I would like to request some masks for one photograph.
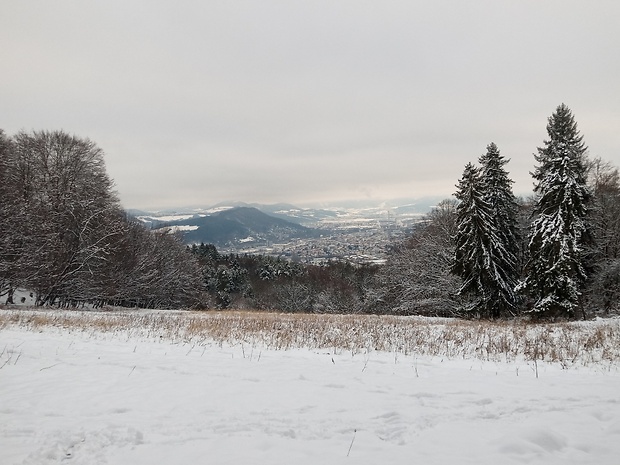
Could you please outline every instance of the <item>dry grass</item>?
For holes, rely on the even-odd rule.
[[[535,360],[560,363],[564,366],[585,365],[596,363],[614,365],[620,361],[620,320],[550,324],[530,324],[516,321],[506,322],[480,322],[456,320],[364,315],[324,315],[284,314],[234,311],[218,312],[90,311],[69,311],[30,309],[9,310],[0,310],[0,328],[15,326],[35,330],[46,327],[53,327],[94,334],[113,334],[119,337],[159,338],[193,344],[243,344],[281,350],[296,348],[323,349],[338,352],[348,351],[353,354],[380,351],[406,355],[423,355],[496,361]]]

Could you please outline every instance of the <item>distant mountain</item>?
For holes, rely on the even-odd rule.
[[[152,212],[146,212],[138,210],[127,211],[150,228],[156,228],[181,219],[185,225],[187,218],[213,216],[221,212],[238,208],[254,208],[272,217],[278,218],[304,226],[312,228],[322,227],[325,223],[354,218],[376,219],[381,217],[404,218],[422,215],[429,212],[443,197],[426,197],[422,198],[405,198],[382,201],[368,199],[301,208],[287,203],[263,204],[234,201],[222,202],[208,207],[202,206],[180,207]]]
[[[337,212],[333,210],[318,209],[312,208],[300,208],[294,205],[286,203],[266,204],[237,202],[229,201],[227,202],[222,202],[212,206],[207,210],[213,210],[243,207],[248,207],[257,209],[271,216],[296,223],[308,227],[316,227],[317,223],[327,218],[332,218],[337,216]]]
[[[195,215],[190,218],[166,222],[164,226],[181,232],[187,243],[211,243],[221,247],[242,244],[250,245],[254,244],[258,245],[273,242],[287,242],[292,239],[316,237],[321,234],[320,230],[305,227],[299,224],[269,215],[253,207],[235,207],[207,215]]]
[[[281,204],[277,205],[267,205],[257,206],[260,210],[265,212],[272,216],[296,223],[308,227],[315,227],[323,220],[334,218],[338,217],[339,213],[335,210],[331,210],[307,208],[300,208],[290,205]]]

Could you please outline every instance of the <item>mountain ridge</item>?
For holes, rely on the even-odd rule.
[[[206,215],[197,214],[189,218],[167,221],[157,229],[167,228],[181,233],[186,243],[209,243],[222,247],[242,243],[251,243],[260,244],[283,241],[294,239],[316,237],[321,234],[321,230],[308,227],[267,214],[257,208],[245,206],[241,207],[235,207]]]

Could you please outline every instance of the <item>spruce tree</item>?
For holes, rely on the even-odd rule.
[[[535,156],[538,166],[532,175],[536,181],[535,188],[537,199],[529,239],[530,258],[526,268],[527,276],[519,288],[524,289],[537,300],[532,310],[542,315],[572,317],[579,302],[580,290],[586,278],[583,247],[587,234],[587,205],[591,196],[586,183],[587,170],[585,156],[586,148],[570,109],[562,103],[548,120],[547,131],[549,138]]]
[[[494,319],[505,313],[512,313],[516,305],[516,295],[514,290],[518,281],[518,271],[517,260],[519,245],[517,218],[518,206],[511,187],[513,181],[509,178],[504,166],[509,161],[502,157],[496,144],[490,143],[487,147],[487,152],[479,158],[484,198],[491,208],[491,228],[495,235],[495,240],[489,241],[488,280],[489,292],[491,297],[487,305],[487,310]]]
[[[490,302],[492,298],[490,270],[490,244],[498,240],[492,228],[492,209],[486,198],[480,172],[473,164],[468,163],[459,182],[455,196],[459,201],[457,208],[457,231],[455,235],[455,254],[451,272],[461,277],[464,281],[458,293],[472,298],[472,304],[465,310],[487,316],[491,316],[489,312]]]
[[[457,232],[455,236],[455,252],[454,261],[451,271],[465,280],[458,293],[473,298],[473,303],[469,309],[483,316],[495,318],[507,313],[514,313],[516,298],[514,290],[517,280],[517,254],[518,244],[516,214],[517,206],[511,187],[512,182],[503,166],[508,162],[501,155],[496,145],[492,143],[487,146],[487,152],[480,157],[481,169],[475,168],[471,163],[467,165],[455,195],[459,201],[457,208]]]

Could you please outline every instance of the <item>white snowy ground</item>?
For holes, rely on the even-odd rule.
[[[334,353],[301,349],[282,351],[212,344],[198,346],[168,341],[47,327],[33,331],[14,326],[0,330],[0,464],[296,464],[493,464],[534,463],[557,464],[620,464],[620,375],[616,366],[595,365],[565,369],[558,365],[538,363],[538,379],[532,362],[503,363],[408,356],[374,352],[368,354]]]

